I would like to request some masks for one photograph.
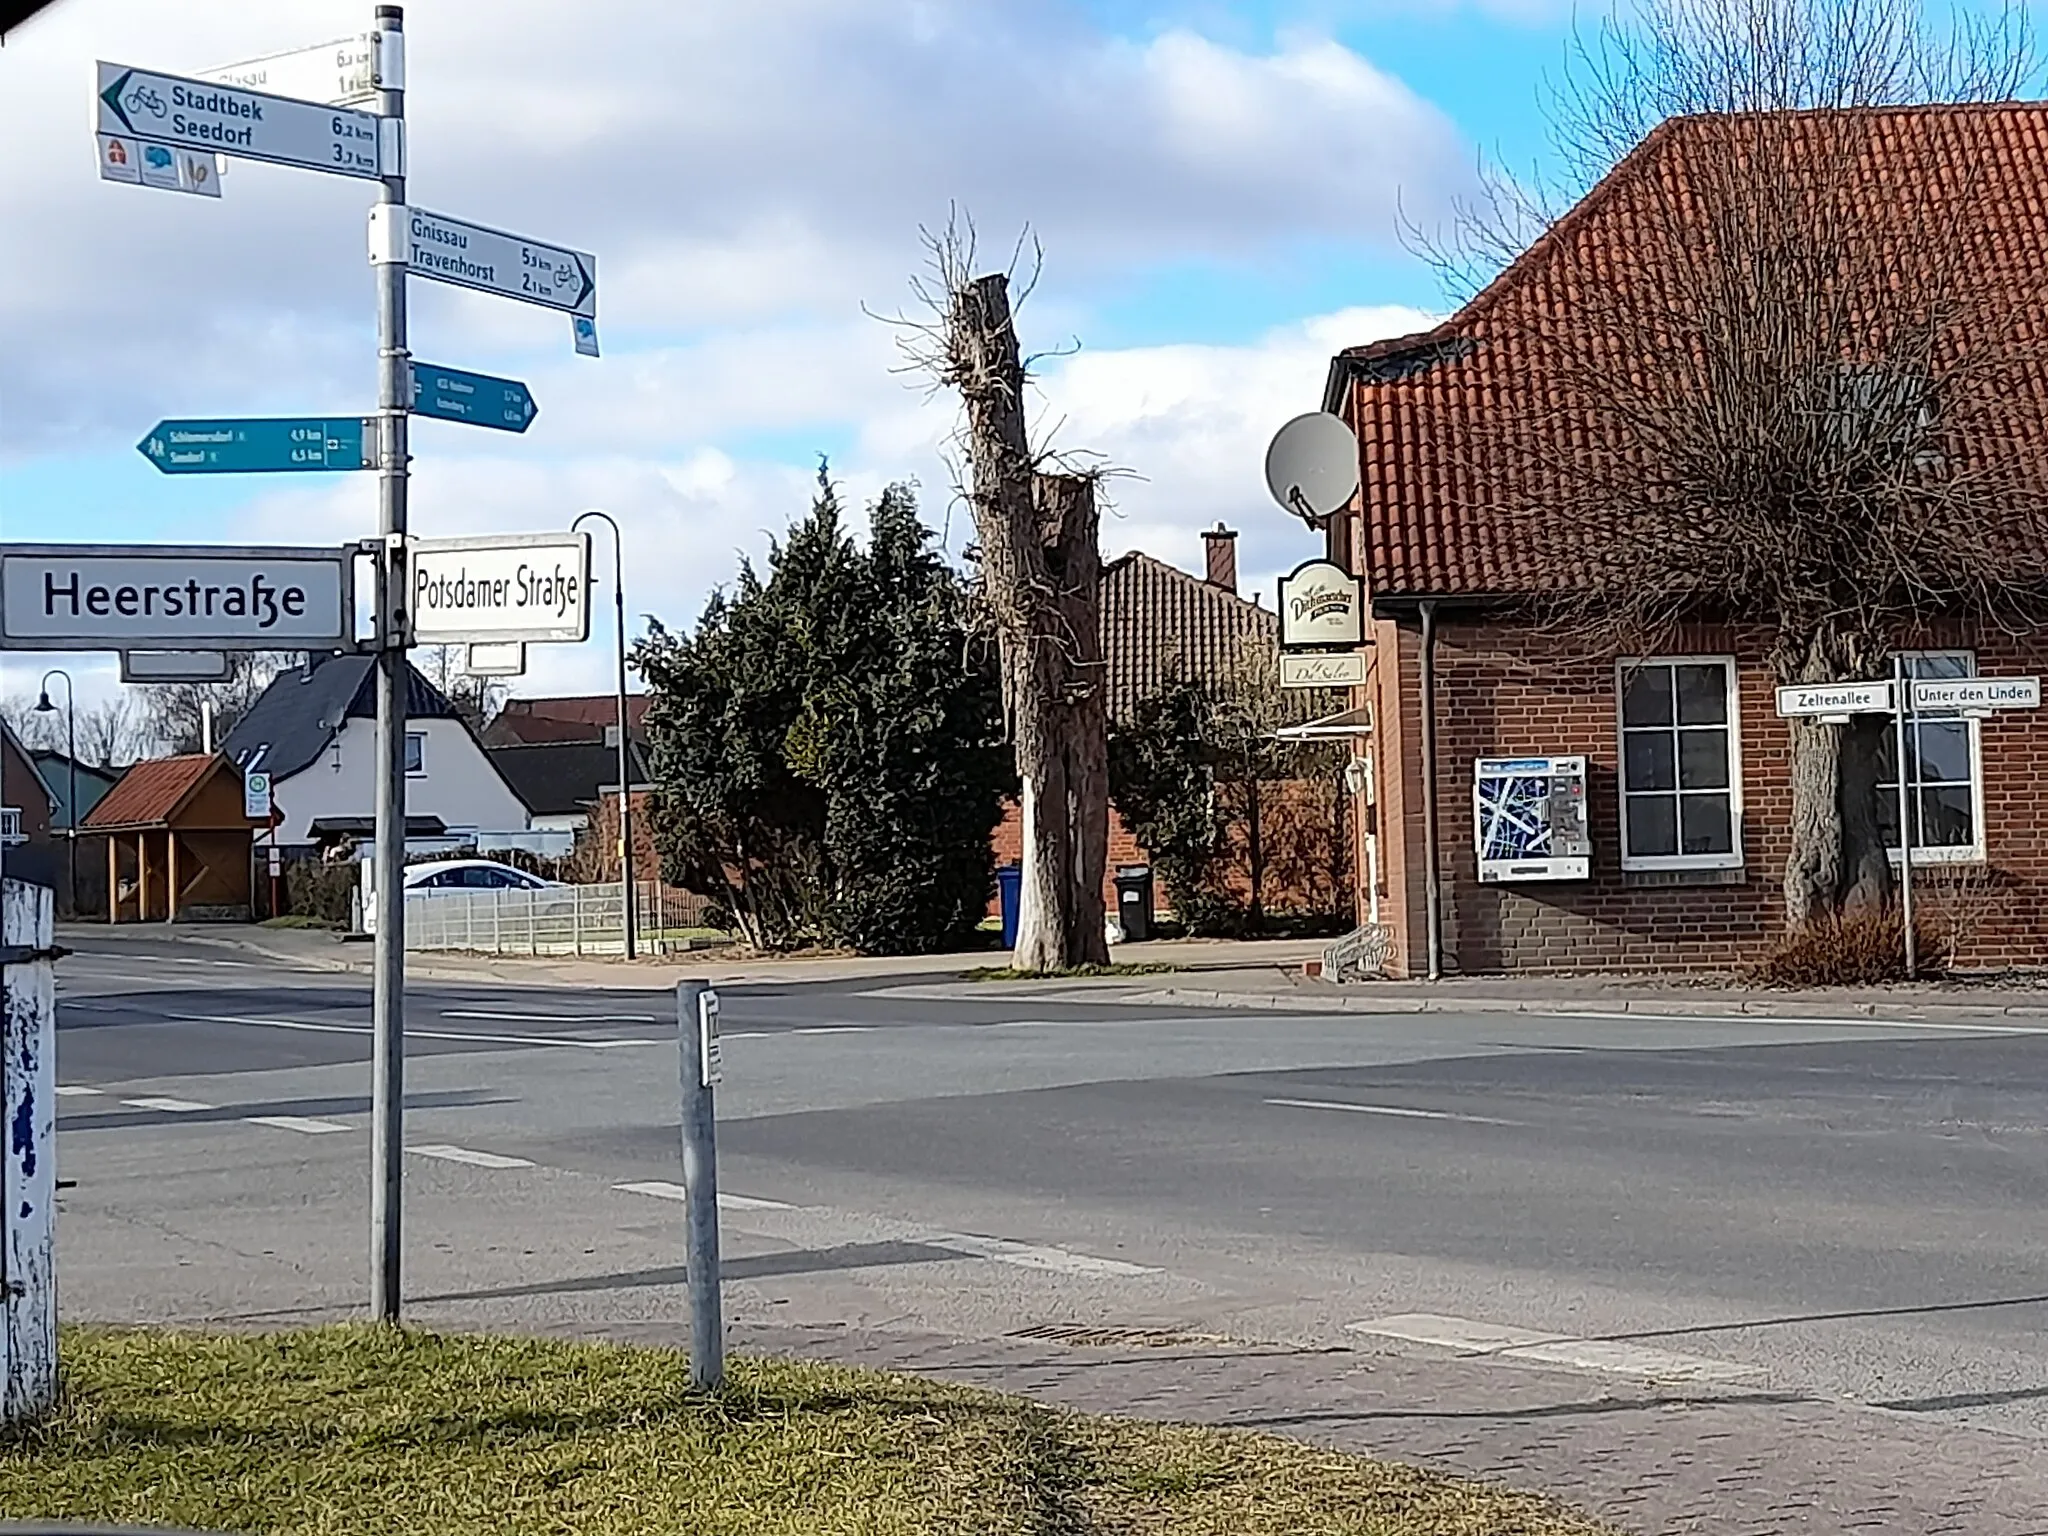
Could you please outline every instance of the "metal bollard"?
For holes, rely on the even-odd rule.
[[[714,1089],[721,1078],[717,995],[707,981],[684,981],[677,983],[683,1172],[686,1195],[687,1243],[686,1261],[691,1319],[690,1371],[694,1387],[717,1390],[724,1381],[724,1337],[721,1312]]]

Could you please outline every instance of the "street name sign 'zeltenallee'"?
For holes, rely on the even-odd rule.
[[[333,650],[353,648],[352,556],[340,550],[178,546],[0,545],[0,647],[35,650]]]
[[[223,153],[232,156],[369,179],[381,177],[378,118],[373,114],[102,62],[98,63],[97,131]]]
[[[583,533],[546,533],[411,541],[408,547],[411,570],[413,638],[417,644],[463,644],[476,642],[549,641],[581,642],[589,633],[589,537]]]

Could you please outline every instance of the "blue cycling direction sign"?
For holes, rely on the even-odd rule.
[[[381,177],[379,120],[377,115],[100,61],[97,66],[97,132],[368,179]]]
[[[413,414],[523,433],[539,411],[525,383],[416,361],[411,364],[413,383]]]
[[[167,474],[352,470],[375,468],[375,423],[361,418],[180,419],[160,421],[136,447],[160,471]]]

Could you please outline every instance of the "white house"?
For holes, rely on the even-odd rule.
[[[375,803],[375,737],[374,658],[366,654],[325,657],[279,675],[225,740],[223,751],[241,770],[271,773],[281,845],[306,845],[371,834]],[[490,844],[525,838],[532,814],[451,703],[408,664],[406,811],[409,837]]]

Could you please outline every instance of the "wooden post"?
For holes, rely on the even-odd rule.
[[[0,1425],[26,1423],[54,1407],[58,1389],[54,1222],[55,1192],[55,996],[52,958],[54,894],[41,886],[0,880],[0,942],[25,958],[0,966],[0,1122],[8,1132],[0,1142]]]
[[[175,829],[166,829],[167,858],[167,888],[166,919],[167,923],[175,923],[178,914],[180,883],[177,837]]]
[[[108,918],[110,926],[119,922],[118,859],[118,840],[110,833],[106,840],[109,913]]]
[[[137,891],[137,922],[146,923],[150,920],[149,865],[146,832],[137,832],[137,864],[138,868]]]

